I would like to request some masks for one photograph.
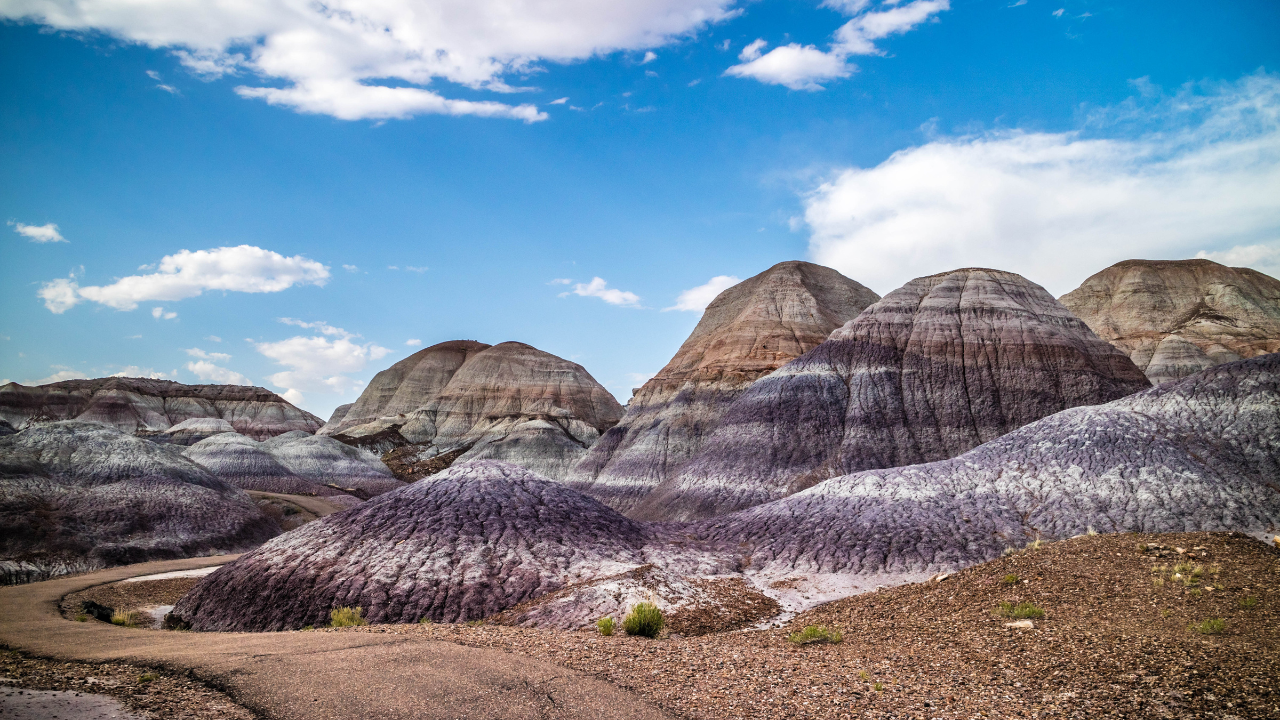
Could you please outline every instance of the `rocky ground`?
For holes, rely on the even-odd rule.
[[[8,649],[0,649],[0,675],[5,685],[30,690],[63,691],[78,695],[105,695],[116,699],[132,712],[151,720],[255,720],[256,715],[232,702],[226,695],[179,673],[122,663],[73,663],[27,657]]]
[[[1280,551],[1237,533],[1191,533],[1166,535],[1126,534],[1087,536],[1039,546],[935,580],[847,598],[804,613],[778,629],[650,640],[622,635],[532,630],[491,625],[382,625],[323,631],[417,634],[465,645],[498,648],[551,661],[614,683],[683,718],[1084,718],[1117,717],[1250,719],[1280,716]],[[837,644],[794,645],[787,636],[810,624],[838,630],[844,639]],[[999,615],[1000,603],[1030,603],[1045,614],[1025,629],[1006,626],[1016,620]],[[1219,631],[1204,622],[1215,619],[1224,623]]]

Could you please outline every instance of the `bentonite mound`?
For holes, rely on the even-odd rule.
[[[351,493],[365,499],[404,486],[377,457],[367,451],[349,446],[329,437],[315,436],[295,431],[260,442],[236,433],[218,434],[193,445],[182,453],[230,484],[245,489],[282,493],[331,496]]]
[[[1102,406],[1073,408],[1040,420],[953,459],[934,463],[862,472],[828,480],[800,494],[702,523],[703,538],[745,548],[752,569],[768,576],[796,572],[919,575],[985,561],[1037,538],[1060,539],[1088,532],[1134,532],[1243,531],[1260,537],[1280,531],[1280,353],[1224,365]]]
[[[779,264],[722,292],[706,309],[698,325],[667,366],[635,392],[620,423],[606,433],[574,470],[571,485],[626,513],[641,497],[672,476],[677,468],[698,451],[731,402],[759,378],[824,342],[830,333],[880,299],[874,292],[830,268],[793,260]]]
[[[144,561],[241,551],[260,544],[280,531],[245,495],[171,449],[96,423],[68,421],[40,424],[0,439],[0,578],[4,583],[25,582],[60,574]]]
[[[277,630],[327,624],[332,608],[358,605],[371,622],[461,621],[487,616],[564,585],[617,573],[641,564],[646,534],[642,527],[596,501],[514,465],[492,461],[473,461],[371,500],[355,508],[309,523],[267,544],[208,576],[177,604],[173,612],[200,630]]]
[[[126,433],[155,434],[193,418],[222,418],[237,432],[260,440],[293,430],[313,432],[322,426],[320,419],[292,405],[278,395],[259,387],[227,385],[189,385],[163,380],[112,377],[88,380],[71,380],[33,387],[12,383],[0,387],[0,417],[19,429],[34,422],[77,419],[111,425]]]
[[[1105,403],[1151,386],[1129,359],[1097,336],[1040,287],[1015,274],[987,269],[965,269],[912,280],[830,335],[828,341],[757,382],[733,404],[700,453],[681,469],[679,476],[654,490],[628,514],[639,519],[692,520],[722,514],[783,497],[827,478],[861,470],[915,464],[953,457],[1035,420],[1070,407]]]
[[[147,436],[152,440],[171,443],[177,445],[189,446],[215,435],[226,433],[234,433],[235,429],[229,422],[220,418],[191,418],[175,425],[159,434]]]
[[[1090,277],[1079,288],[1061,297],[1061,302],[1091,327],[1097,334],[1125,352],[1155,385],[1178,379],[1215,365],[1280,351],[1280,281],[1249,268],[1232,268],[1207,260],[1194,259],[1179,261],[1126,260]]]

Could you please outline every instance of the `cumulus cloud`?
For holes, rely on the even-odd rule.
[[[17,233],[27,238],[32,242],[40,243],[61,242],[69,242],[60,234],[58,224],[50,223],[39,226],[29,225],[19,222],[9,221],[8,224],[13,227]]]
[[[421,346],[422,342],[420,339],[410,339],[405,341],[405,345],[411,347],[417,347]]]
[[[1249,267],[1265,273],[1273,277],[1280,278],[1280,240],[1269,244],[1258,244],[1243,246],[1235,246],[1229,249],[1220,251],[1198,251],[1195,258],[1208,259],[1226,265],[1236,267]]]
[[[153,318],[169,320],[177,318],[177,313],[172,311],[166,312],[163,307],[153,307],[151,313]]]
[[[804,214],[795,223],[809,227],[812,259],[836,269],[884,293],[912,278],[965,266],[990,266],[1017,272],[1061,295],[1106,266],[1128,258],[1187,258],[1197,254],[1273,268],[1280,218],[1280,76],[1258,72],[1234,82],[1188,86],[1169,96],[1139,81],[1140,97],[1091,114],[1077,131],[1059,133],[1004,131],[938,139],[896,153],[875,168],[844,168],[803,196]]]
[[[22,384],[29,386],[42,385],[69,380],[80,379],[86,379],[89,377],[82,372],[62,365],[55,365],[51,366],[56,372],[42,379],[24,381]]]
[[[157,272],[124,277],[109,285],[79,287],[74,278],[55,280],[44,284],[38,294],[53,313],[61,313],[85,299],[120,310],[133,310],[143,301],[173,301],[198,296],[207,290],[214,290],[257,293],[278,292],[297,285],[311,284],[323,287],[330,277],[329,269],[320,263],[301,256],[285,257],[275,252],[247,245],[196,251],[183,250],[173,255],[165,256],[156,266]]]
[[[170,373],[166,373],[154,370],[150,368],[143,369],[135,365],[126,366],[118,372],[109,375],[109,377],[123,377],[138,378],[161,379],[170,379],[176,376],[176,369]]]
[[[742,281],[735,276],[728,276],[722,275],[713,277],[705,284],[684,291],[678,296],[674,305],[663,309],[663,311],[684,311],[701,312],[723,291]]]
[[[607,287],[607,282],[601,278],[595,276],[590,283],[577,283],[572,290],[560,294],[561,298],[571,294],[587,297],[597,297],[609,304],[622,306],[639,307],[640,297],[634,293]]]
[[[217,384],[240,385],[251,385],[255,384],[247,377],[239,373],[217,365],[206,360],[188,362],[185,367],[199,379],[206,382]]]
[[[641,64],[646,64],[655,61],[657,57],[656,53],[649,51],[644,54]]]
[[[853,55],[884,55],[875,42],[893,35],[906,33],[949,8],[949,0],[917,0],[901,6],[897,0],[887,0],[874,10],[869,9],[871,0],[831,0],[825,5],[853,17],[836,31],[829,50],[824,51],[813,45],[790,44],[778,47],[766,54],[761,54],[766,42],[761,38],[745,47],[738,57],[743,63],[729,67],[724,75],[755,79],[764,83],[782,85],[791,89],[812,91],[824,89],[821,83],[851,75],[857,68],[847,60]]]
[[[282,323],[321,331],[321,335],[291,337],[281,341],[254,343],[258,352],[288,369],[267,377],[273,385],[287,390],[286,398],[295,403],[301,402],[305,391],[348,393],[362,384],[345,374],[363,370],[370,361],[379,360],[391,351],[373,343],[361,343],[356,341],[360,336],[322,322],[306,322],[290,318],[280,318]]]
[[[199,348],[190,348],[183,351],[189,355],[201,359],[223,362],[231,359],[231,355],[223,353],[213,352],[206,352]]]
[[[266,0],[247,4],[210,0],[140,5],[130,0],[23,0],[0,5],[0,15],[70,31],[100,31],[127,41],[170,50],[190,71],[208,79],[230,74],[246,78],[236,93],[301,112],[327,114],[341,119],[398,118],[427,113],[513,118],[530,122],[547,118],[534,105],[452,99],[426,87],[439,79],[474,89],[510,92],[505,76],[538,70],[539,63],[580,60],[620,50],[647,50],[687,37],[689,33],[734,15],[734,0],[554,0],[536,3],[510,3],[503,0],[443,0],[425,5],[414,0],[387,0],[375,3],[340,0],[318,3]]]

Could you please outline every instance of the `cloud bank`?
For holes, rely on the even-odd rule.
[[[300,256],[286,257],[271,251],[248,245],[197,251],[184,251],[162,258],[155,273],[123,277],[110,285],[80,287],[74,277],[46,282],[37,293],[51,312],[61,314],[83,300],[89,300],[120,310],[133,310],[143,301],[173,301],[198,296],[207,290],[216,290],[255,293],[278,292],[297,285],[324,285],[330,277],[329,269],[321,263]]]
[[[170,50],[190,71],[210,79],[229,74],[247,76],[236,93],[301,112],[323,114],[346,120],[403,118],[421,114],[464,115],[538,121],[548,117],[533,105],[452,99],[425,87],[438,79],[476,89],[511,92],[503,77],[536,71],[540,62],[570,62],[621,50],[642,50],[659,46],[733,15],[734,0],[554,0],[515,4],[506,0],[384,0],[375,3],[344,0],[316,3],[275,0],[243,3],[220,0],[190,0],[179,3],[139,3],[132,0],[6,0],[0,3],[0,16],[70,31],[100,31],[127,41]]]
[[[815,261],[837,269],[884,294],[915,277],[967,266],[987,266],[1018,272],[1060,296],[1091,274],[1119,261],[1132,258],[1179,259],[1198,255],[1248,265],[1275,275],[1280,254],[1280,98],[1280,76],[1258,72],[1235,82],[1186,86],[1170,97],[1139,81],[1140,97],[1090,115],[1075,132],[1051,133],[1010,130],[939,139],[898,152],[874,168],[844,168],[803,196],[804,216],[793,221],[811,229],[810,254]]]

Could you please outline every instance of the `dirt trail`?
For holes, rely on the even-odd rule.
[[[639,698],[612,685],[545,662],[502,652],[402,636],[350,633],[285,632],[281,633],[182,633],[121,628],[103,623],[66,621],[58,612],[58,601],[66,594],[125,578],[226,563],[235,555],[138,564],[89,574],[0,589],[0,644],[34,655],[65,660],[98,661],[120,660],[165,668],[190,670],[197,678],[223,690],[245,706],[275,720],[347,719],[360,720],[494,718],[527,719],[619,718],[644,720],[669,717]]]

